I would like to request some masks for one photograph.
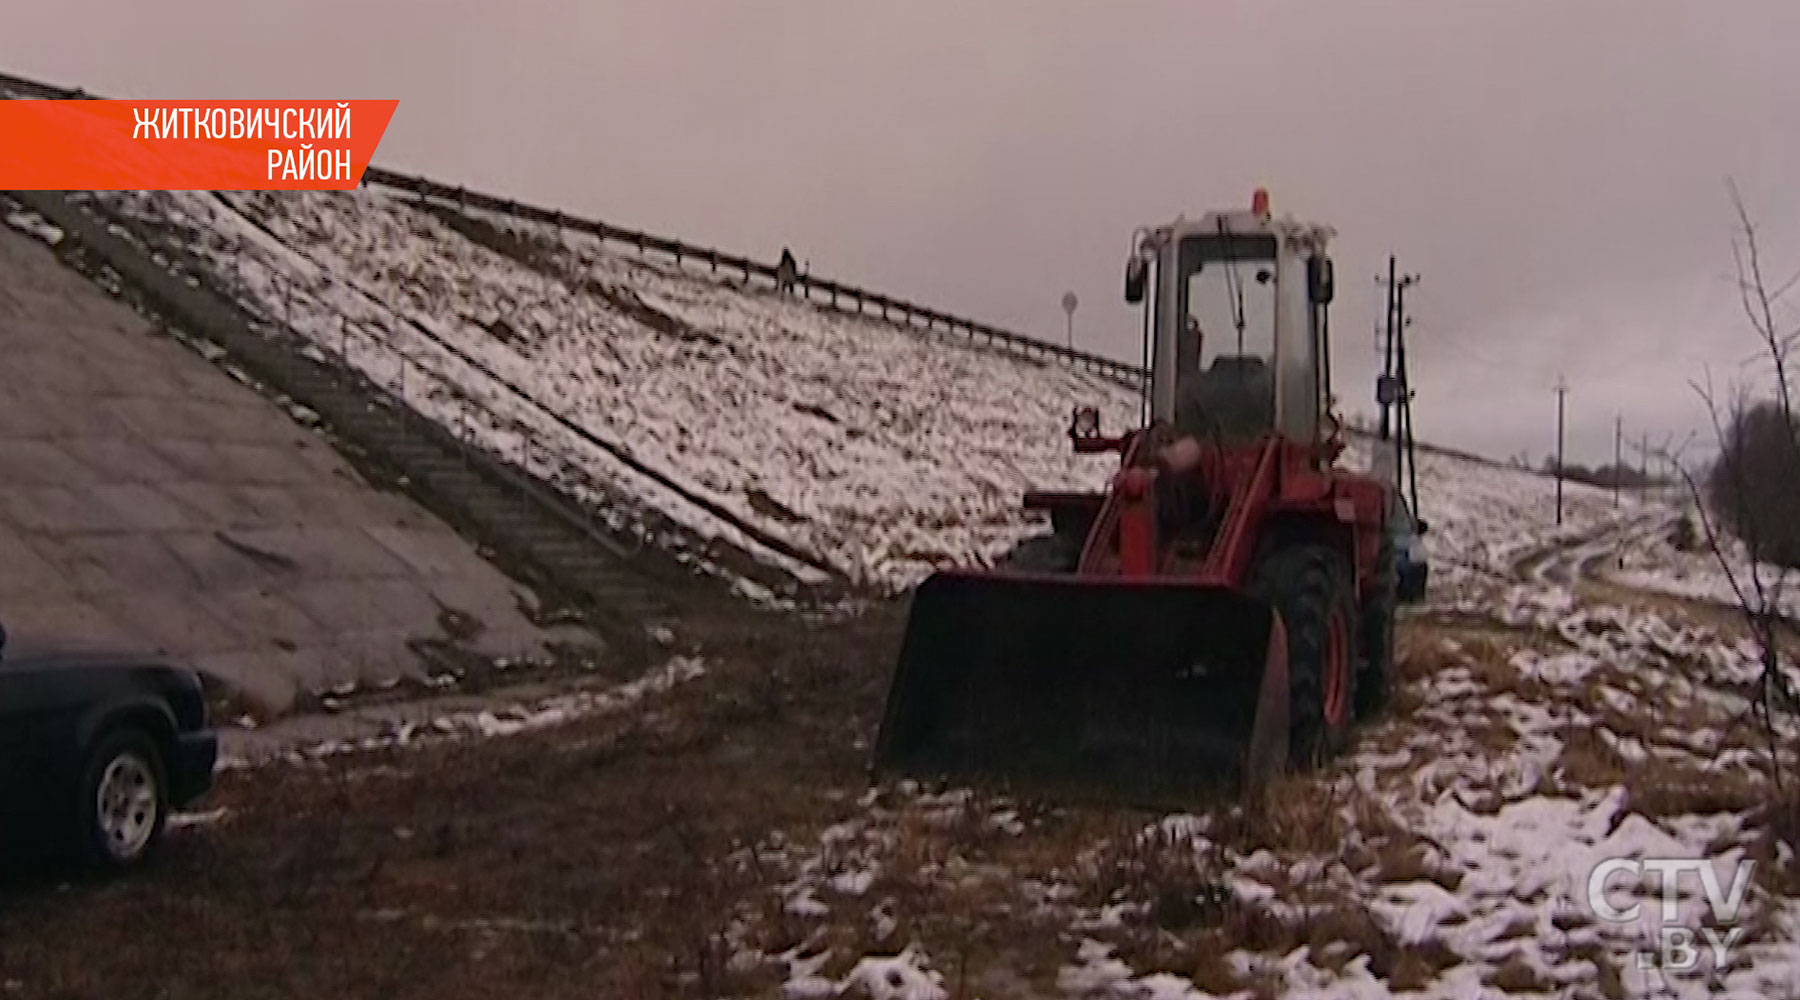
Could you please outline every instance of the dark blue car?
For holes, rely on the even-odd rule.
[[[211,787],[218,739],[210,725],[202,687],[194,671],[153,657],[0,649],[0,846],[48,848],[104,873],[132,869],[150,858],[160,842],[169,812],[195,801]]]
[[[1390,524],[1396,561],[1398,601],[1412,603],[1424,599],[1429,577],[1429,568],[1423,537],[1429,530],[1429,523],[1417,517],[1405,501],[1396,495]]]

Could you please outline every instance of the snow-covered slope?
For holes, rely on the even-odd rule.
[[[1608,575],[1617,581],[1635,588],[1736,606],[1741,604],[1756,609],[1771,605],[1790,617],[1800,616],[1800,596],[1796,571],[1765,563],[1754,566],[1743,543],[1725,532],[1715,519],[1712,528],[1721,533],[1720,546],[1730,568],[1723,566],[1705,537],[1705,523],[1691,501],[1679,513],[1671,512],[1666,522],[1629,538],[1618,554],[1617,562]],[[1692,530],[1692,545],[1679,549],[1673,541],[1680,518],[1685,518]]]
[[[1071,456],[1064,432],[1073,405],[1095,403],[1113,428],[1136,418],[1136,393],[1104,378],[868,318],[838,313],[671,265],[646,263],[574,236],[533,267],[466,237],[434,215],[377,190],[351,194],[233,195],[134,193],[105,197],[137,221],[175,233],[258,313],[277,318],[449,424],[506,454],[535,438],[555,457],[568,489],[625,511],[655,510],[706,538],[723,541],[805,580],[833,573],[863,585],[903,588],[939,564],[982,560],[1031,529],[1016,507],[1024,489],[1099,485],[1108,470],[1107,459]],[[551,246],[556,234],[530,231]]]
[[[1632,517],[1642,508],[1639,499],[1625,496],[1615,508],[1612,492],[1580,483],[1564,482],[1562,526],[1556,524],[1555,480],[1538,473],[1421,447],[1417,453],[1418,467],[1419,513],[1430,525],[1425,541],[1431,559],[1434,589],[1441,600],[1481,583],[1507,578],[1520,560],[1546,548],[1595,533],[1598,528],[1617,519]],[[1375,440],[1367,435],[1351,435],[1343,465],[1368,469]]]
[[[1098,404],[1108,428],[1136,422],[1137,393],[1113,381],[938,334],[824,309],[701,270],[645,261],[584,236],[497,215],[429,211],[378,189],[351,193],[248,194],[130,193],[105,196],[115,210],[185,245],[255,311],[279,320],[468,437],[526,465],[609,512],[616,524],[678,549],[682,532],[805,582],[835,577],[886,589],[903,589],[938,565],[985,561],[1036,528],[1017,508],[1023,490],[1102,486],[1114,459],[1071,455],[1064,432],[1073,405]],[[1514,525],[1554,521],[1548,481],[1537,474],[1422,450],[1421,507],[1434,528],[1427,540],[1443,584],[1504,571],[1533,545],[1584,532],[1612,513],[1610,493],[1569,483],[1562,534],[1522,535]],[[1354,443],[1349,463],[1367,463],[1367,439]]]

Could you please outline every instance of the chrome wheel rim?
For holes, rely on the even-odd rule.
[[[133,859],[143,852],[151,838],[158,816],[156,780],[149,763],[135,753],[123,753],[113,758],[105,767],[96,795],[98,825],[107,851],[115,859],[125,861]]]

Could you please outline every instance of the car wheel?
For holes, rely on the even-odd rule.
[[[121,728],[110,731],[94,745],[86,759],[80,789],[80,843],[88,868],[104,873],[117,873],[143,865],[158,847],[165,825],[167,809],[166,770],[154,739],[138,728]]]

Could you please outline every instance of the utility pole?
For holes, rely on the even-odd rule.
[[[1394,390],[1394,414],[1395,424],[1394,451],[1397,491],[1402,481],[1399,476],[1406,452],[1406,446],[1409,439],[1406,424],[1408,412],[1405,345],[1404,341],[1405,329],[1407,322],[1404,309],[1404,290],[1410,278],[1403,278],[1394,288],[1393,326],[1389,339],[1389,349],[1394,361],[1391,373]]]
[[[1386,390],[1393,375],[1396,291],[1397,287],[1396,274],[1397,265],[1395,256],[1390,255],[1388,272],[1386,282],[1386,313],[1382,383],[1378,387],[1377,399],[1380,409],[1379,439],[1385,442],[1390,436],[1390,401]]]
[[[1397,322],[1395,340],[1396,367],[1395,374],[1398,390],[1396,419],[1395,458],[1397,472],[1404,461],[1410,486],[1411,506],[1418,517],[1417,481],[1416,462],[1413,454],[1414,438],[1411,405],[1413,396],[1406,352],[1406,332],[1412,320],[1405,315],[1404,294],[1405,288],[1418,280],[1415,274],[1403,279],[1396,292],[1395,314]],[[1397,475],[1395,486],[1399,489],[1400,481]]]
[[[1565,379],[1560,376],[1555,391],[1557,398],[1557,446],[1556,469],[1556,525],[1561,526],[1563,522],[1563,504],[1565,400],[1568,389]]]
[[[1618,485],[1625,477],[1624,443],[1625,439],[1625,414],[1616,414],[1613,418],[1613,507],[1618,507]]]
[[[1385,280],[1378,276],[1376,281],[1386,286],[1387,300],[1382,375],[1377,386],[1377,401],[1380,407],[1379,440],[1388,441],[1391,429],[1398,430],[1399,409],[1404,388],[1400,384],[1403,378],[1403,356],[1397,357],[1402,331],[1407,322],[1404,313],[1404,291],[1418,281],[1418,275],[1398,275],[1396,258],[1390,254],[1388,274]]]

